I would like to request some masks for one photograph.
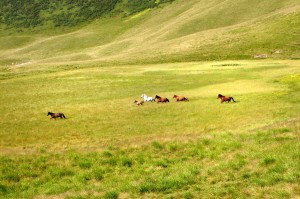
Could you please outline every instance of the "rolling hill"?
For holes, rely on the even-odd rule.
[[[300,3],[296,0],[288,0],[284,1],[276,0],[249,1],[245,0],[233,1],[219,0],[177,0],[173,1],[144,1],[151,3],[130,4],[131,1],[104,1],[112,3],[101,11],[92,5],[85,4],[80,1],[76,4],[71,4],[66,1],[50,4],[38,13],[40,17],[36,22],[28,23],[23,21],[26,17],[13,18],[10,26],[3,23],[0,40],[0,65],[22,65],[32,63],[56,63],[61,64],[73,62],[83,62],[94,61],[104,63],[156,63],[186,61],[235,59],[251,59],[254,54],[266,54],[270,57],[285,59],[298,59],[300,55]],[[65,21],[54,21],[62,18],[62,11],[65,11]],[[25,10],[34,9],[27,6]]]

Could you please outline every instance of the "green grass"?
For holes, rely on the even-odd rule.
[[[198,62],[145,65],[117,65],[105,66],[100,64],[36,65],[16,68],[12,67],[2,67],[0,71],[0,109],[2,116],[0,122],[0,198],[9,198],[55,197],[64,198],[196,198],[200,196],[205,198],[294,198],[300,195],[299,182],[299,98],[299,61],[242,61]],[[138,106],[132,102],[139,99],[142,93],[152,96],[157,94],[171,99],[169,104],[146,103],[142,106]],[[219,93],[235,97],[236,103],[222,104],[216,98]],[[46,115],[48,111],[63,112],[68,119],[51,120]],[[189,98],[189,102],[177,102],[171,97],[175,94],[183,95]]]
[[[1,172],[5,173],[1,177],[2,193],[4,197],[29,198],[36,196],[58,196],[63,195],[72,198],[80,196],[84,197],[95,196],[106,198],[116,198],[120,195],[126,195],[131,198],[181,197],[185,195],[201,195],[206,198],[241,197],[259,198],[263,197],[280,198],[283,194],[288,198],[297,196],[299,192],[299,157],[299,144],[296,137],[283,140],[270,139],[274,134],[268,130],[264,132],[239,135],[227,133],[210,134],[210,138],[202,138],[184,143],[176,142],[177,150],[172,149],[173,143],[160,143],[163,148],[158,148],[153,145],[146,145],[142,147],[126,149],[113,148],[109,149],[111,156],[107,157],[105,153],[95,152],[80,154],[72,151],[57,155],[49,153],[26,156],[1,157]],[[90,167],[81,167],[79,159],[90,162]],[[124,164],[124,159],[133,161],[131,165]],[[261,145],[272,145],[266,148]],[[279,133],[281,137],[286,133]]]
[[[54,22],[48,22],[39,27],[24,29],[2,29],[0,36],[0,198],[179,198],[296,198],[300,196],[299,124],[300,96],[299,42],[300,24],[299,2],[295,0],[230,1],[216,0],[179,0],[173,1],[161,0],[149,2],[156,5],[146,7],[138,1],[121,1],[116,6],[112,14],[84,23],[74,24],[75,20],[70,23],[72,27],[64,26],[65,20],[59,22],[62,26],[53,29]],[[152,96],[158,95],[169,98],[170,104],[145,103],[142,107],[134,104],[134,100],[139,100],[142,93]],[[217,97],[219,93],[234,97],[237,103],[221,104]],[[67,119],[49,120],[48,111],[65,113]],[[77,8],[66,9],[69,5],[61,5],[57,11],[53,3],[55,16],[60,16],[64,11],[77,12]],[[253,55],[259,53],[268,54],[270,59],[251,61]],[[174,102],[173,94],[187,96],[190,102]],[[49,19],[53,16],[44,11],[41,16]]]

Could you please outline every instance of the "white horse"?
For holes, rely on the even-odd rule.
[[[142,98],[143,98],[145,102],[153,102],[156,100],[154,98],[150,97],[149,98],[146,94],[142,94],[141,97]]]

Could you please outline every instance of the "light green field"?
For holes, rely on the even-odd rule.
[[[104,198],[108,199],[125,198],[258,198],[300,198],[300,148],[299,143],[300,113],[300,7],[299,0],[238,0],[234,1],[216,0],[178,0],[130,15],[115,14],[126,10],[127,0],[117,3],[112,14],[72,27],[53,28],[50,22],[35,28],[21,29],[14,27],[5,29],[0,23],[0,198]],[[139,100],[142,93],[152,96],[158,95],[169,98],[170,104],[145,103],[142,107],[134,104],[134,100]],[[218,93],[234,97],[236,103],[221,103],[217,97]],[[47,115],[48,111],[65,113],[67,119],[50,119]],[[173,94],[187,96],[190,102],[174,102]],[[266,54],[268,59],[253,60],[254,54]],[[52,7],[55,12],[62,12],[61,8]]]
[[[0,128],[0,198],[180,198],[294,198],[300,195],[299,143],[300,77],[299,61],[286,61],[266,60],[264,61],[242,61],[196,62],[147,65],[121,65],[103,66],[99,64],[79,65],[47,65],[20,67],[2,67],[0,72],[0,109],[1,113]],[[167,104],[146,103],[142,106],[138,106],[132,102],[140,99],[142,93],[152,96],[157,95],[168,97],[171,102]],[[222,104],[216,98],[218,93],[233,96],[237,103]],[[46,115],[48,111],[65,113],[67,119],[50,120]],[[189,97],[190,102],[177,102],[171,97],[175,94]]]

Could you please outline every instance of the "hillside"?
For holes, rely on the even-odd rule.
[[[5,6],[10,1],[1,1],[1,12],[0,65],[22,65],[28,63],[56,63],[61,64],[73,62],[81,62],[94,61],[104,63],[144,63],[231,59],[247,59],[252,58],[254,54],[266,54],[270,57],[289,59],[298,59],[300,55],[300,3],[296,0],[273,0],[251,1],[202,0],[148,1],[102,1],[103,5],[97,5],[97,1],[78,1],[72,4],[67,0],[53,2],[43,1],[33,1],[27,0],[20,4],[16,3],[19,7]],[[4,17],[5,13],[18,13]],[[45,2],[40,4],[31,2]]]

